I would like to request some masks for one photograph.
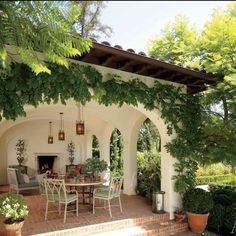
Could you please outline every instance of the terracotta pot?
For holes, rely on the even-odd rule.
[[[175,221],[180,222],[184,219],[184,214],[182,213],[174,213]]]
[[[200,233],[204,232],[205,229],[207,224],[209,214],[197,214],[189,212],[187,212],[188,222],[190,228],[192,232],[196,233]]]
[[[8,236],[21,236],[21,230],[23,226],[24,222],[23,220],[22,222],[18,222],[11,224],[4,224],[6,229],[7,235]]]

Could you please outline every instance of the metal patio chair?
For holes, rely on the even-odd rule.
[[[93,194],[93,214],[95,214],[95,208],[106,208],[106,201],[108,204],[108,206],[110,217],[112,217],[111,208],[111,206],[118,206],[120,207],[120,211],[122,212],[122,208],[120,196],[122,183],[123,183],[123,177],[112,177],[110,183],[109,187],[103,188],[95,188]],[[96,199],[99,199],[104,200],[104,205],[103,207],[99,206],[95,206]],[[111,205],[111,200],[117,198],[118,198],[119,202],[119,205]]]

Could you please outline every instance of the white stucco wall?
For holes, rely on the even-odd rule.
[[[145,110],[143,106],[132,107],[127,105],[120,107],[114,105],[108,107],[101,105],[94,101],[87,103],[84,110],[85,131],[86,135],[78,137],[75,133],[75,123],[77,119],[78,110],[74,101],[70,100],[66,106],[59,103],[50,105],[42,104],[36,109],[30,106],[25,107],[27,115],[26,117],[17,118],[15,122],[2,120],[0,124],[0,184],[7,184],[6,171],[7,166],[13,164],[17,164],[15,149],[15,144],[18,138],[25,139],[27,146],[27,161],[25,164],[35,169],[35,153],[58,153],[59,157],[58,172],[64,173],[65,169],[65,164],[69,164],[66,146],[71,140],[76,144],[76,157],[74,163],[84,163],[87,157],[91,157],[91,138],[94,133],[99,141],[101,158],[109,162],[110,158],[109,145],[111,133],[114,128],[118,128],[122,134],[124,139],[124,193],[131,194],[135,194],[135,190],[137,179],[136,153],[137,149],[137,137],[138,131],[142,123],[147,117],[151,119],[159,131],[162,140],[161,165],[162,176],[161,181],[162,190],[166,191],[165,200],[165,210],[171,213],[170,216],[173,217],[173,208],[179,205],[179,196],[173,190],[173,183],[172,176],[175,175],[173,165],[175,161],[170,154],[166,152],[164,145],[171,140],[174,136],[168,136],[165,124],[158,110],[149,111]],[[125,81],[138,78],[149,86],[153,85],[154,79],[129,73],[98,66],[94,66],[103,74],[112,73],[119,75]],[[66,140],[61,142],[57,140],[57,134],[59,127],[59,115],[60,111],[64,113]],[[53,128],[54,144],[48,144],[47,139],[49,131],[49,121],[53,121]],[[82,65],[87,63],[78,63]],[[170,83],[176,86],[178,84]]]

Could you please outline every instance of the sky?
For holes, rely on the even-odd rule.
[[[105,8],[103,9],[101,17],[101,22],[109,26],[113,29],[113,35],[109,38],[103,37],[98,41],[108,41],[112,46],[117,45],[121,45],[125,50],[131,48],[138,52],[142,51],[147,53],[147,42],[157,34],[159,34],[167,22],[173,22],[175,16],[180,13],[188,16],[191,22],[196,24],[197,28],[201,29],[203,26],[205,21],[211,18],[212,10],[217,7],[223,8],[227,5],[228,1],[157,1],[108,1]]]

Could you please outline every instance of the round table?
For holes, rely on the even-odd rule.
[[[65,186],[67,186],[71,188],[72,187],[77,187],[75,188],[82,187],[82,192],[83,204],[86,204],[85,199],[88,198],[89,198],[89,204],[91,204],[91,199],[93,195],[93,192],[94,186],[101,185],[104,183],[101,181],[82,181],[84,182],[77,180],[73,180],[74,179],[70,180],[65,180]],[[85,187],[89,187],[89,192],[87,192],[85,191]],[[87,197],[84,195],[86,194],[90,195]]]

